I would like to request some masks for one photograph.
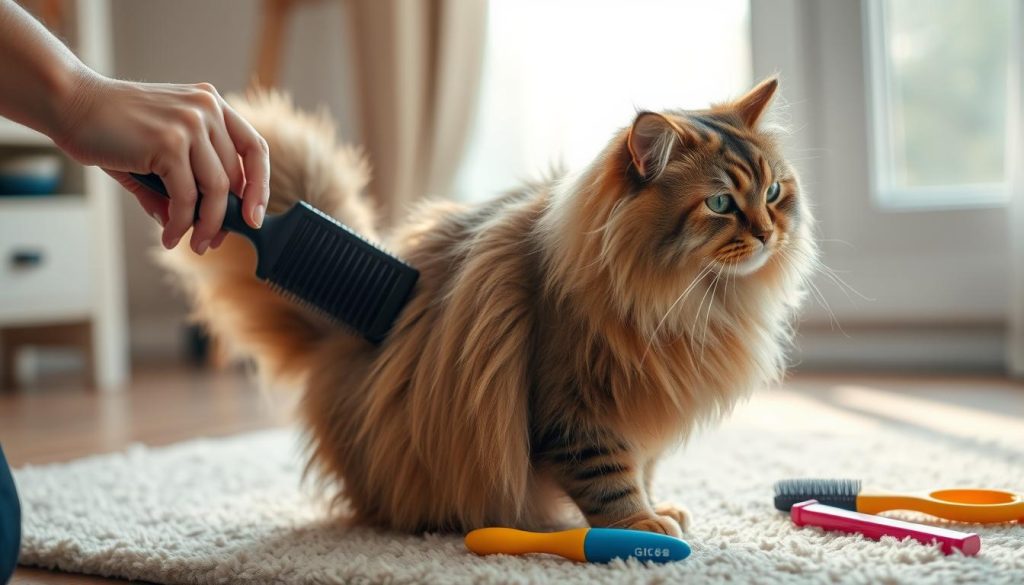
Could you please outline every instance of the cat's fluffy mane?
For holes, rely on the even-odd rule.
[[[698,264],[674,280],[660,278],[636,260],[644,254],[629,222],[642,221],[621,212],[626,179],[613,163],[628,135],[625,129],[591,167],[580,175],[540,184],[475,207],[437,201],[421,205],[404,225],[381,239],[363,192],[369,174],[359,154],[334,142],[333,129],[324,118],[300,114],[281,96],[263,93],[235,103],[269,143],[272,160],[270,212],[280,212],[302,198],[366,235],[380,239],[422,272],[417,290],[388,339],[379,348],[340,330],[269,291],[253,277],[254,253],[241,238],[228,238],[222,247],[199,258],[182,246],[162,258],[190,292],[198,319],[240,355],[253,356],[264,373],[304,387],[303,414],[310,438],[311,464],[337,491],[357,519],[399,530],[466,530],[489,524],[535,528],[563,522],[562,491],[533,459],[539,431],[552,418],[584,434],[611,429],[643,455],[648,476],[658,455],[701,423],[729,410],[739,396],[781,375],[792,313],[800,300],[807,262],[779,256],[754,274],[743,277],[722,275],[717,281]],[[797,235],[803,259],[814,256],[808,214]]]

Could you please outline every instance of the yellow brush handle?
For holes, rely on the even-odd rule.
[[[979,489],[954,489],[936,491],[929,494],[898,494],[862,491],[857,498],[857,512],[872,514],[893,510],[908,510],[921,512],[945,519],[964,522],[993,523],[1024,521],[1024,497],[1018,494],[999,490]]]
[[[569,559],[582,562],[587,560],[584,551],[584,543],[589,527],[549,533],[528,532],[509,528],[494,528],[478,529],[471,532],[465,537],[465,543],[468,549],[479,555],[496,554],[512,554],[547,553],[559,555]]]

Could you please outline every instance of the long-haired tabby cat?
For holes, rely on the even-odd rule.
[[[335,145],[333,126],[322,116],[301,115],[281,96],[259,95],[237,105],[269,143],[272,159],[270,212],[280,212],[302,198],[393,250],[422,272],[415,293],[386,342],[376,347],[273,293],[253,277],[254,253],[240,237],[199,258],[183,248],[168,254],[166,264],[186,282],[199,317],[219,339],[256,360],[265,374],[304,386],[303,411],[311,442],[311,465],[326,478],[359,521],[405,531],[466,530],[488,525],[542,528],[579,520],[579,511],[590,525],[624,527],[679,535],[687,520],[684,508],[654,500],[652,478],[659,456],[704,422],[718,418],[751,389],[780,377],[790,328],[816,248],[811,238],[812,218],[795,173],[780,152],[776,132],[760,124],[778,85],[770,78],[739,99],[699,111],[641,112],[579,175],[553,178],[479,205],[433,202],[420,206],[394,231],[381,234],[362,192],[370,171],[356,151]]]

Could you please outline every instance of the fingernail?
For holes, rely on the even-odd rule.
[[[254,208],[253,215],[253,220],[257,227],[261,227],[264,219],[265,213],[265,208],[263,204],[259,204]]]
[[[207,239],[200,242],[197,247],[196,252],[201,255],[205,253],[209,247],[211,240]]]
[[[166,248],[168,249],[172,249],[176,247],[179,242],[180,242],[181,236],[179,236],[167,244],[165,244]]]
[[[151,216],[157,223],[163,227],[165,225],[165,221],[164,220],[160,214],[156,212],[152,212]]]

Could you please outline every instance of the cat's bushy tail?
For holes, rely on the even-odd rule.
[[[275,378],[295,379],[304,375],[318,347],[339,330],[317,315],[275,293],[255,277],[256,254],[244,237],[230,235],[219,248],[198,257],[184,243],[168,253],[160,252],[160,261],[180,280],[191,299],[195,318],[206,326],[214,338],[233,353],[255,357],[261,370]],[[269,214],[284,212],[299,200],[306,201],[370,239],[377,239],[373,209],[362,193],[369,179],[369,167],[359,150],[336,143],[334,125],[325,112],[312,115],[297,111],[289,99],[279,93],[261,92],[230,100],[238,112],[250,122],[268,143],[271,163]]]

